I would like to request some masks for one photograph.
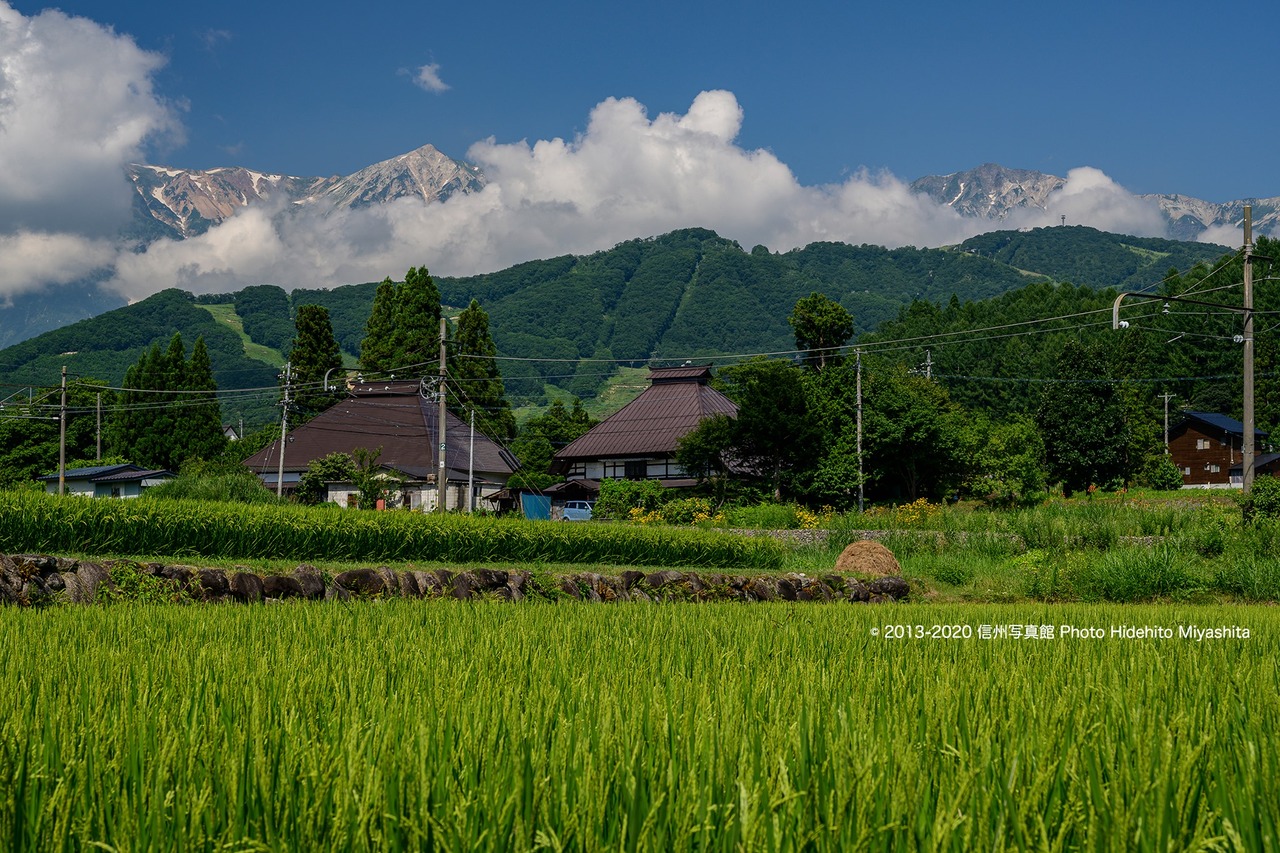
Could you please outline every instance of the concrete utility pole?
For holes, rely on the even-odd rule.
[[[1174,395],[1167,391],[1161,395],[1164,401],[1164,444],[1167,452],[1169,443],[1169,401]]]
[[[475,495],[474,486],[474,449],[475,427],[475,411],[473,407],[470,416],[469,453],[468,466],[468,490],[467,509],[468,513],[474,512],[474,499]]]
[[[64,364],[61,371],[61,392],[59,421],[60,425],[59,468],[59,478],[58,495],[62,496],[65,492],[66,454],[67,389],[66,391],[67,368]]]
[[[447,322],[443,315],[440,320],[439,335],[438,419],[438,456],[437,479],[437,499],[436,512],[442,513],[446,511],[446,418],[447,414],[446,389],[446,342]]]
[[[856,446],[858,462],[858,504],[859,514],[864,511],[864,481],[862,442],[862,366],[861,351],[859,348],[856,352]]]
[[[278,465],[277,488],[277,497],[283,497],[283,480],[284,472],[288,409],[290,401],[291,383],[291,362],[286,362],[284,375],[285,383],[282,404],[282,412],[280,446]]]
[[[101,461],[102,455],[102,426],[101,391],[96,394],[96,452],[95,461]]]
[[[1254,370],[1254,333],[1252,279],[1252,205],[1245,205],[1243,215],[1244,244],[1243,287],[1244,329],[1243,333],[1244,383],[1243,395],[1244,419],[1243,452],[1243,491],[1246,495],[1251,489],[1254,479],[1255,445]]]
[[[1121,292],[1112,305],[1112,329],[1128,328],[1130,324],[1119,319],[1119,312],[1123,300],[1128,297],[1141,297],[1149,301],[1180,302],[1242,314],[1244,321],[1243,335],[1237,337],[1237,342],[1243,342],[1243,411],[1242,462],[1242,490],[1246,495],[1251,489],[1254,481],[1255,449],[1254,320],[1253,316],[1252,233],[1252,206],[1245,204],[1243,212],[1244,245],[1243,250],[1243,308],[1237,308],[1230,305],[1206,302],[1177,296],[1165,296],[1152,299],[1148,293]]]

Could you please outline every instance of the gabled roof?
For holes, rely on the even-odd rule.
[[[1243,422],[1222,414],[1192,411],[1182,411],[1183,420],[1178,426],[1188,425],[1188,422],[1194,422],[1207,429],[1233,436],[1242,437],[1244,432]],[[1255,428],[1255,437],[1265,437],[1267,433]]]
[[[676,450],[679,439],[694,430],[703,419],[719,414],[736,417],[737,405],[709,385],[710,366],[655,368],[650,371],[650,386],[629,404],[559,451],[554,458],[553,470],[566,468],[570,461],[603,458],[670,454]]]
[[[438,403],[434,396],[423,394],[417,381],[354,385],[348,397],[286,435],[285,472],[303,472],[311,461],[338,452],[351,453],[357,448],[382,449],[375,463],[423,480],[436,473],[438,461]],[[491,475],[505,479],[519,467],[514,456],[477,430],[474,443],[474,470],[477,476]],[[470,427],[450,412],[446,418],[446,461],[450,479],[466,478],[470,453]],[[278,440],[243,462],[257,473],[271,474],[272,483],[279,463]]]

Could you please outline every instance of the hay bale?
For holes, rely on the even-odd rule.
[[[835,563],[835,572],[852,573],[870,577],[901,576],[901,566],[888,548],[879,542],[868,540],[862,540],[851,543],[843,550]]]

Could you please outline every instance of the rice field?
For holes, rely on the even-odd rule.
[[[1280,818],[1280,612],[1259,606],[979,605],[523,605],[393,600],[375,603],[182,608],[137,605],[0,611],[0,842],[11,850],[1117,850],[1274,850]],[[1206,638],[1189,628],[1231,628]]]
[[[0,553],[81,553],[101,556],[148,555],[171,557],[387,562],[426,561],[461,563],[577,563],[696,567],[776,568],[781,562],[784,549],[772,539],[742,537],[711,530],[644,527],[618,524],[554,524],[517,519],[458,515],[435,516],[409,512],[361,512],[336,509],[191,501],[99,500],[0,490]]]

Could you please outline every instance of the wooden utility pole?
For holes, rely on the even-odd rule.
[[[1254,479],[1255,445],[1254,370],[1254,333],[1252,279],[1252,205],[1245,205],[1243,216],[1244,239],[1243,288],[1244,327],[1243,336],[1244,381],[1243,398],[1244,415],[1243,456],[1243,491],[1246,495],[1251,489]]]
[[[282,411],[280,445],[278,464],[277,489],[277,497],[283,497],[283,483],[288,411],[290,401],[291,383],[291,362],[286,362],[284,376],[285,382],[282,403]]]
[[[446,340],[447,322],[443,315],[440,320],[439,341],[438,413],[438,432],[437,502],[436,511],[442,513],[446,511],[446,422],[447,410],[446,387]]]
[[[66,457],[66,431],[67,409],[67,392],[66,387],[67,369],[64,364],[61,371],[61,391],[59,420],[60,424],[59,467],[59,477],[58,493],[61,497],[65,493]]]

